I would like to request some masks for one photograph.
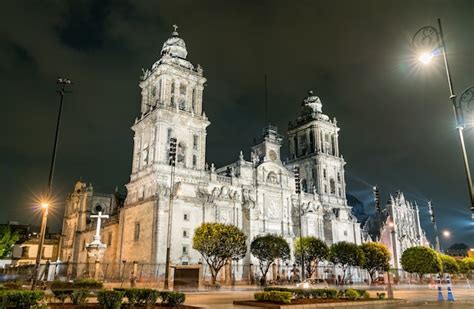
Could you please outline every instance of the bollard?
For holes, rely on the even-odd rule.
[[[436,279],[437,287],[437,294],[438,292],[437,300],[440,301],[444,301],[444,298],[442,292],[441,279],[439,274],[438,274]]]
[[[447,289],[448,293],[447,300],[453,302],[455,301],[454,295],[452,291],[452,288],[450,275],[447,275]]]

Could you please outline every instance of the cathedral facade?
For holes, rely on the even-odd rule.
[[[280,150],[283,140],[276,127],[268,126],[257,139],[249,152],[236,154],[234,163],[219,167],[206,163],[206,134],[210,122],[203,109],[203,93],[206,80],[201,67],[188,62],[186,44],[175,30],[163,46],[159,60],[149,69],[144,71],[139,84],[141,89],[141,112],[132,126],[134,134],[133,159],[127,197],[124,201],[118,194],[96,194],[91,186],[79,181],[66,202],[61,251],[61,261],[83,262],[87,260],[86,244],[92,240],[95,223],[89,219],[99,204],[109,217],[103,225],[102,240],[108,247],[105,251],[104,262],[134,261],[153,264],[164,264],[165,260],[169,225],[171,224],[171,263],[177,266],[200,263],[200,254],[191,247],[194,229],[204,222],[218,222],[236,225],[248,236],[248,245],[258,235],[271,233],[283,236],[293,249],[294,239],[300,235],[300,209],[302,234],[316,236],[329,244],[344,241],[361,244],[361,229],[346,200],[346,187],[344,171],[345,162],[339,150],[337,121],[324,114],[321,100],[311,92],[302,102],[300,116],[288,126],[289,157],[283,159]],[[177,140],[176,166],[173,171],[169,163],[169,142],[172,137]],[[296,165],[300,169],[302,193],[296,195],[293,169]],[[241,263],[255,263],[249,252]],[[172,210],[170,215],[170,196],[172,196]],[[170,185],[173,172],[174,186]]]
[[[389,250],[391,254],[391,260],[390,262],[391,268],[402,269],[401,260],[402,253],[408,248],[416,246],[430,246],[425,233],[421,226],[419,208],[416,202],[411,202],[405,198],[404,194],[399,191],[394,196],[390,195],[389,199],[384,209],[379,210],[369,216],[363,226],[363,235],[367,236],[369,240],[377,241],[385,245]]]

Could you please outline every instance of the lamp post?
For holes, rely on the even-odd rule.
[[[436,223],[434,211],[432,203],[432,201],[428,201],[429,212],[431,220],[435,233],[435,248],[439,253],[440,251],[440,245],[437,225]]]
[[[300,261],[301,265],[301,276],[300,281],[303,282],[305,278],[304,261],[304,245],[302,237],[302,222],[301,201],[301,191],[300,174],[299,167],[295,166],[293,170],[295,179],[295,193],[298,194],[298,206],[299,228],[299,235],[301,251],[301,257]]]
[[[459,137],[461,146],[464,165],[470,198],[471,206],[472,219],[474,219],[474,199],[473,184],[468,159],[464,139],[463,131],[465,127],[463,105],[466,104],[470,107],[474,100],[474,87],[470,87],[464,91],[459,100],[456,99],[447,56],[446,49],[441,22],[441,21],[438,17],[438,28],[431,26],[427,26],[423,27],[416,32],[413,38],[413,44],[415,48],[422,48],[422,53],[418,59],[424,64],[428,64],[437,53],[440,51],[443,57],[449,90],[450,94],[449,98],[452,103],[456,121],[456,127]]]
[[[177,139],[172,137],[169,141],[169,154],[170,176],[170,186],[169,199],[168,220],[167,243],[166,255],[165,270],[164,289],[167,290],[169,289],[169,279],[170,257],[171,236],[172,228],[172,222],[173,216],[172,211],[173,207],[174,187],[174,179],[175,175],[176,159]]]
[[[47,192],[46,197],[46,202],[41,203],[42,213],[42,217],[40,229],[39,242],[38,249],[36,257],[35,266],[33,273],[32,284],[31,289],[34,290],[36,286],[38,278],[38,273],[40,266],[45,236],[49,206],[49,203],[52,199],[51,195],[52,191],[52,187],[54,171],[57,149],[59,134],[62,111],[63,100],[65,94],[71,92],[65,90],[66,85],[70,85],[73,83],[69,79],[61,77],[57,79],[57,84],[60,85],[60,90],[57,91],[60,97],[60,101],[54,141],[51,161],[48,182]]]
[[[389,224],[391,234],[392,250],[393,250],[394,268],[396,268],[397,262],[398,257],[396,253],[396,246],[395,242],[396,238],[395,231],[395,225],[393,221],[390,221]],[[394,297],[393,292],[392,284],[390,278],[390,266],[387,272],[388,288],[387,286],[388,292],[388,298],[391,299]]]

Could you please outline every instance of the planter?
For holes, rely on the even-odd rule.
[[[101,306],[97,303],[93,303],[82,305],[74,305],[70,303],[67,303],[63,305],[59,303],[50,303],[52,304],[48,304],[48,308],[57,309],[71,309],[75,308],[80,309],[84,309],[101,308]],[[201,309],[201,307],[182,305],[180,305],[176,307],[170,307],[165,305],[161,305],[157,304],[157,305],[148,307],[135,305],[134,308],[152,308],[156,309],[163,308],[170,308],[189,309]],[[122,308],[129,308],[128,304],[122,304]]]
[[[361,306],[368,307],[382,305],[404,303],[404,300],[380,300],[376,299],[370,300],[366,300],[362,299],[358,300],[350,301],[346,299],[298,299],[296,300],[292,300],[292,304],[279,304],[268,302],[264,302],[251,300],[247,301],[234,301],[233,304],[236,305],[256,307],[261,307],[275,309],[281,309],[285,308],[292,309],[297,309],[301,308],[308,309],[314,308],[344,306],[342,307],[355,306]]]

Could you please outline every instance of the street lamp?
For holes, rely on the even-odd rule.
[[[434,210],[433,206],[432,201],[428,201],[428,205],[431,222],[432,222],[434,231],[435,231],[435,249],[438,251],[440,251],[440,247],[439,236],[438,230],[435,218]]]
[[[54,171],[57,149],[59,134],[62,111],[63,100],[65,94],[71,92],[65,90],[66,85],[71,85],[72,83],[70,79],[64,78],[59,77],[56,82],[60,86],[60,90],[57,91],[60,97],[60,101],[57,121],[51,161],[48,182],[47,192],[46,197],[47,201],[41,204],[42,212],[43,212],[40,230],[40,239],[35,263],[35,267],[33,273],[32,284],[31,289],[34,290],[37,282],[38,272],[40,266],[43,247],[44,243],[47,220],[49,205],[48,201],[52,201],[52,187]],[[58,258],[60,253],[58,252]]]
[[[169,140],[169,151],[168,156],[170,168],[170,183],[169,198],[168,219],[167,242],[165,268],[164,289],[167,290],[169,289],[170,254],[171,240],[172,225],[173,215],[173,200],[175,193],[174,191],[175,187],[174,183],[176,163],[177,151],[178,144],[177,143],[177,139],[172,136]]]
[[[299,225],[299,233],[301,257],[300,261],[301,265],[301,276],[300,280],[302,283],[305,279],[304,258],[304,244],[302,236],[302,222],[301,201],[301,188],[300,171],[298,166],[295,166],[293,170],[294,175],[295,179],[295,192],[298,196],[298,203]]]
[[[469,109],[474,101],[474,87],[470,87],[464,91],[459,100],[456,100],[456,96],[453,85],[447,56],[446,49],[441,22],[441,21],[438,17],[438,28],[431,26],[427,26],[423,27],[416,32],[413,38],[413,43],[414,47],[423,51],[417,59],[422,63],[426,64],[430,63],[433,57],[441,53],[443,57],[449,89],[450,95],[449,97],[453,105],[456,122],[456,129],[457,129],[461,145],[464,164],[469,193],[470,196],[472,219],[474,219],[474,196],[472,179],[467,154],[464,139],[463,129],[465,128],[463,105],[468,105]]]

